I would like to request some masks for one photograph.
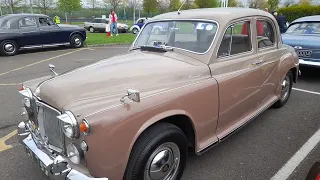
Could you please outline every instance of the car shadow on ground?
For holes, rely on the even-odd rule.
[[[300,67],[301,75],[300,77],[299,75],[299,79],[307,82],[314,83],[320,83],[320,68],[314,67]]]

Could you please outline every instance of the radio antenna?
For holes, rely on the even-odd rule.
[[[183,6],[187,0],[184,0],[184,1],[178,10],[178,15],[180,15],[180,10]]]

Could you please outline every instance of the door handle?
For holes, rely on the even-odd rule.
[[[257,62],[252,63],[252,65],[257,65],[262,64],[267,61],[264,59],[262,60],[261,60]]]

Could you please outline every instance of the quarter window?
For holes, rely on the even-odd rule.
[[[19,23],[19,27],[22,28],[33,27],[37,27],[36,20],[35,18],[31,17],[27,17],[20,19]]]
[[[267,21],[263,20],[258,20],[257,23],[257,36],[258,48],[263,48],[273,46],[275,42],[275,35],[273,27],[271,23]]]
[[[250,22],[248,21],[242,21],[229,26],[226,31],[224,35],[223,39],[220,45],[218,53],[218,57],[226,57],[237,54],[251,51],[252,49],[251,37],[250,32],[251,27],[250,26]]]

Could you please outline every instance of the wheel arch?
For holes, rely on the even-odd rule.
[[[196,141],[196,130],[193,122],[189,115],[184,111],[180,110],[172,110],[170,111],[164,112],[155,116],[153,116],[150,120],[143,124],[132,140],[129,151],[128,156],[129,157],[132,150],[139,137],[148,129],[153,126],[157,125],[159,123],[166,122],[175,125],[181,129],[184,133],[185,134],[188,141],[188,143],[189,151],[195,153]]]
[[[78,34],[79,35],[83,38],[83,42],[85,39],[85,38],[83,34],[79,31],[75,31],[71,33],[69,37],[69,41],[71,41],[71,37],[74,35]]]

